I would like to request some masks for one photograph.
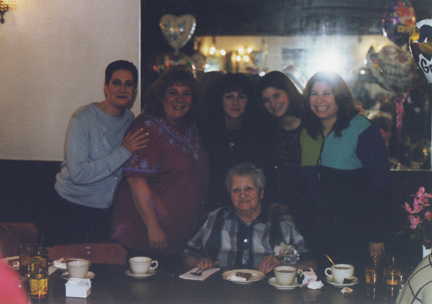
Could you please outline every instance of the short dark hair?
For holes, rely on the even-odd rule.
[[[328,71],[320,71],[312,76],[307,83],[303,93],[305,108],[304,122],[309,134],[315,138],[319,134],[321,134],[323,125],[321,121],[310,108],[310,97],[313,85],[318,82],[326,82],[331,88],[338,108],[337,115],[337,119],[334,126],[335,135],[339,137],[342,136],[341,131],[349,126],[349,123],[352,118],[360,112],[355,107],[353,95],[348,85],[337,73]]]
[[[289,99],[289,107],[284,115],[289,115],[301,118],[302,112],[302,96],[293,82],[287,75],[279,71],[272,71],[265,75],[258,81],[256,91],[259,98],[261,100],[263,91],[270,87],[285,91]],[[260,104],[262,105],[262,101]]]
[[[132,63],[128,61],[124,60],[118,60],[113,62],[108,65],[105,71],[105,84],[108,86],[111,79],[115,71],[122,70],[128,71],[132,74],[135,87],[137,86],[138,82],[138,71],[135,65]]]
[[[192,103],[191,108],[186,114],[184,118],[187,124],[190,125],[196,120],[200,108],[199,104],[199,94],[197,81],[193,73],[189,68],[181,66],[172,66],[160,76],[158,80],[151,85],[145,111],[146,114],[156,117],[165,117],[166,114],[163,105],[162,100],[167,89],[175,85],[180,85],[189,87],[192,91]]]
[[[252,164],[247,162],[245,162],[230,168],[228,172],[225,180],[225,184],[229,193],[231,190],[231,184],[233,176],[249,176],[253,178],[255,184],[261,192],[264,191],[265,185],[265,175],[263,170],[258,168]]]

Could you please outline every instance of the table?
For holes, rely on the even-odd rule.
[[[87,299],[65,297],[65,281],[61,276],[62,271],[58,270],[50,276],[49,287],[49,296],[45,303],[56,304],[128,304],[143,303],[147,304],[174,303],[178,304],[185,303],[192,304],[196,303],[235,304],[241,303],[256,304],[265,303],[284,304],[289,303],[298,304],[302,303],[313,304],[359,304],[372,303],[387,304],[394,303],[395,299],[385,299],[373,300],[366,297],[366,286],[362,282],[353,287],[354,292],[347,294],[341,294],[340,289],[327,284],[320,290],[311,290],[305,287],[292,290],[279,290],[269,284],[268,279],[272,277],[272,273],[267,274],[266,278],[260,281],[245,285],[236,284],[222,279],[222,273],[229,269],[222,269],[203,281],[195,281],[180,279],[179,275],[186,271],[187,269],[171,273],[159,268],[154,276],[143,279],[136,279],[125,275],[126,266],[98,264],[93,264],[90,269],[96,275],[92,282],[92,289],[91,294]]]

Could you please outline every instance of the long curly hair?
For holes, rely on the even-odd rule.
[[[312,88],[316,82],[326,82],[331,88],[338,108],[336,121],[333,127],[336,136],[340,137],[342,136],[341,131],[348,127],[351,119],[360,112],[355,107],[353,95],[349,87],[343,79],[335,72],[321,71],[318,72],[310,78],[303,92],[303,101],[305,105],[305,113],[303,122],[310,135],[314,138],[322,133],[323,125],[321,121],[312,110],[310,106],[310,97]]]
[[[190,109],[183,118],[189,127],[196,119],[199,114],[200,105],[199,104],[199,93],[197,80],[189,68],[180,66],[173,66],[163,73],[156,82],[152,84],[147,94],[147,100],[146,107],[144,111],[147,114],[156,117],[165,117],[166,115],[162,101],[165,93],[168,88],[175,85],[188,86],[192,91],[192,104]]]

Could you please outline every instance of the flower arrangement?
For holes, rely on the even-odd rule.
[[[273,252],[273,256],[274,256],[279,259],[282,263],[287,264],[295,264],[299,261],[300,257],[300,255],[297,251],[293,245],[286,245],[285,243],[281,242],[279,246],[277,244],[274,248]]]
[[[410,229],[412,229],[410,237],[413,240],[420,240],[424,246],[428,249],[432,247],[432,207],[428,200],[432,197],[432,193],[426,193],[424,187],[420,187],[415,196],[414,194],[414,199],[412,204],[405,202],[405,206],[401,206],[410,214],[407,215],[410,225]]]

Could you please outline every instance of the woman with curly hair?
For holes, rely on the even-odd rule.
[[[203,214],[208,177],[208,158],[195,123],[199,107],[198,105],[197,82],[192,72],[186,68],[175,66],[168,70],[153,84],[145,112],[139,115],[130,127],[132,131],[140,129],[149,134],[148,148],[136,151],[123,167],[123,179],[116,194],[113,219],[114,223],[112,238],[126,247],[130,255],[144,255],[158,260],[161,266],[168,269],[174,269],[182,264],[178,255],[185,247],[188,241],[194,233]]]

